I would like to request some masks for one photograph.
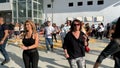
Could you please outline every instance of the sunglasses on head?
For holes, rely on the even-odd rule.
[[[80,26],[80,24],[74,24],[74,26]]]

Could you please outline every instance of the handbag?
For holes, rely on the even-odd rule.
[[[90,51],[90,48],[87,46],[85,46],[85,51],[88,52]]]

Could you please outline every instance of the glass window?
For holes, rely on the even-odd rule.
[[[69,7],[72,7],[73,6],[73,2],[71,2],[70,4],[69,2]]]
[[[37,23],[37,19],[34,19],[34,23]]]
[[[82,6],[83,4],[83,2],[78,2],[78,4],[77,2],[78,6]]]
[[[17,12],[16,3],[13,3],[13,13],[14,17],[17,17]]]
[[[32,10],[28,10],[28,17],[32,17]]]
[[[29,2],[27,4],[28,8],[26,9],[31,10],[32,10],[32,5],[31,4],[33,3]]]
[[[37,11],[34,11],[33,13],[34,17],[37,17]]]
[[[13,0],[13,3],[17,1],[15,0]]]
[[[49,4],[48,3],[47,8],[51,8],[51,4]]]
[[[39,3],[43,4],[43,0],[38,0]]]
[[[14,19],[14,23],[18,22],[17,21],[17,19]]]
[[[25,22],[26,18],[27,17],[19,17],[18,19],[18,23],[22,23]]]
[[[9,0],[0,0],[0,3],[9,2]]]
[[[32,8],[37,10],[37,3],[33,3],[33,5],[34,7]]]
[[[20,1],[24,1],[25,2],[27,0],[17,0]]]
[[[42,18],[42,12],[38,12],[38,18]]]
[[[104,3],[104,1],[102,0],[100,0],[96,3],[99,5],[105,4]]]
[[[42,5],[38,4],[38,9],[41,10],[43,8]]]
[[[38,0],[33,0],[36,1]]]
[[[21,17],[26,17],[26,2],[18,2],[18,16]]]
[[[87,5],[93,5],[93,1],[89,1],[88,0]]]
[[[6,0],[6,2],[9,2],[9,0]]]

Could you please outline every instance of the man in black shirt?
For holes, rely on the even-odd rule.
[[[4,25],[3,17],[0,17],[0,50],[5,59],[1,64],[1,65],[5,65],[4,64],[9,62],[10,61],[7,51],[6,53],[6,49],[5,49],[8,38],[8,27],[5,23]]]

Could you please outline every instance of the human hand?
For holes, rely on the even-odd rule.
[[[25,50],[29,50],[27,49],[29,48],[23,45],[21,47],[20,45],[21,49]]]
[[[69,54],[65,54],[65,58],[69,58]]]
[[[5,41],[0,41],[0,44],[3,44],[4,42]]]

